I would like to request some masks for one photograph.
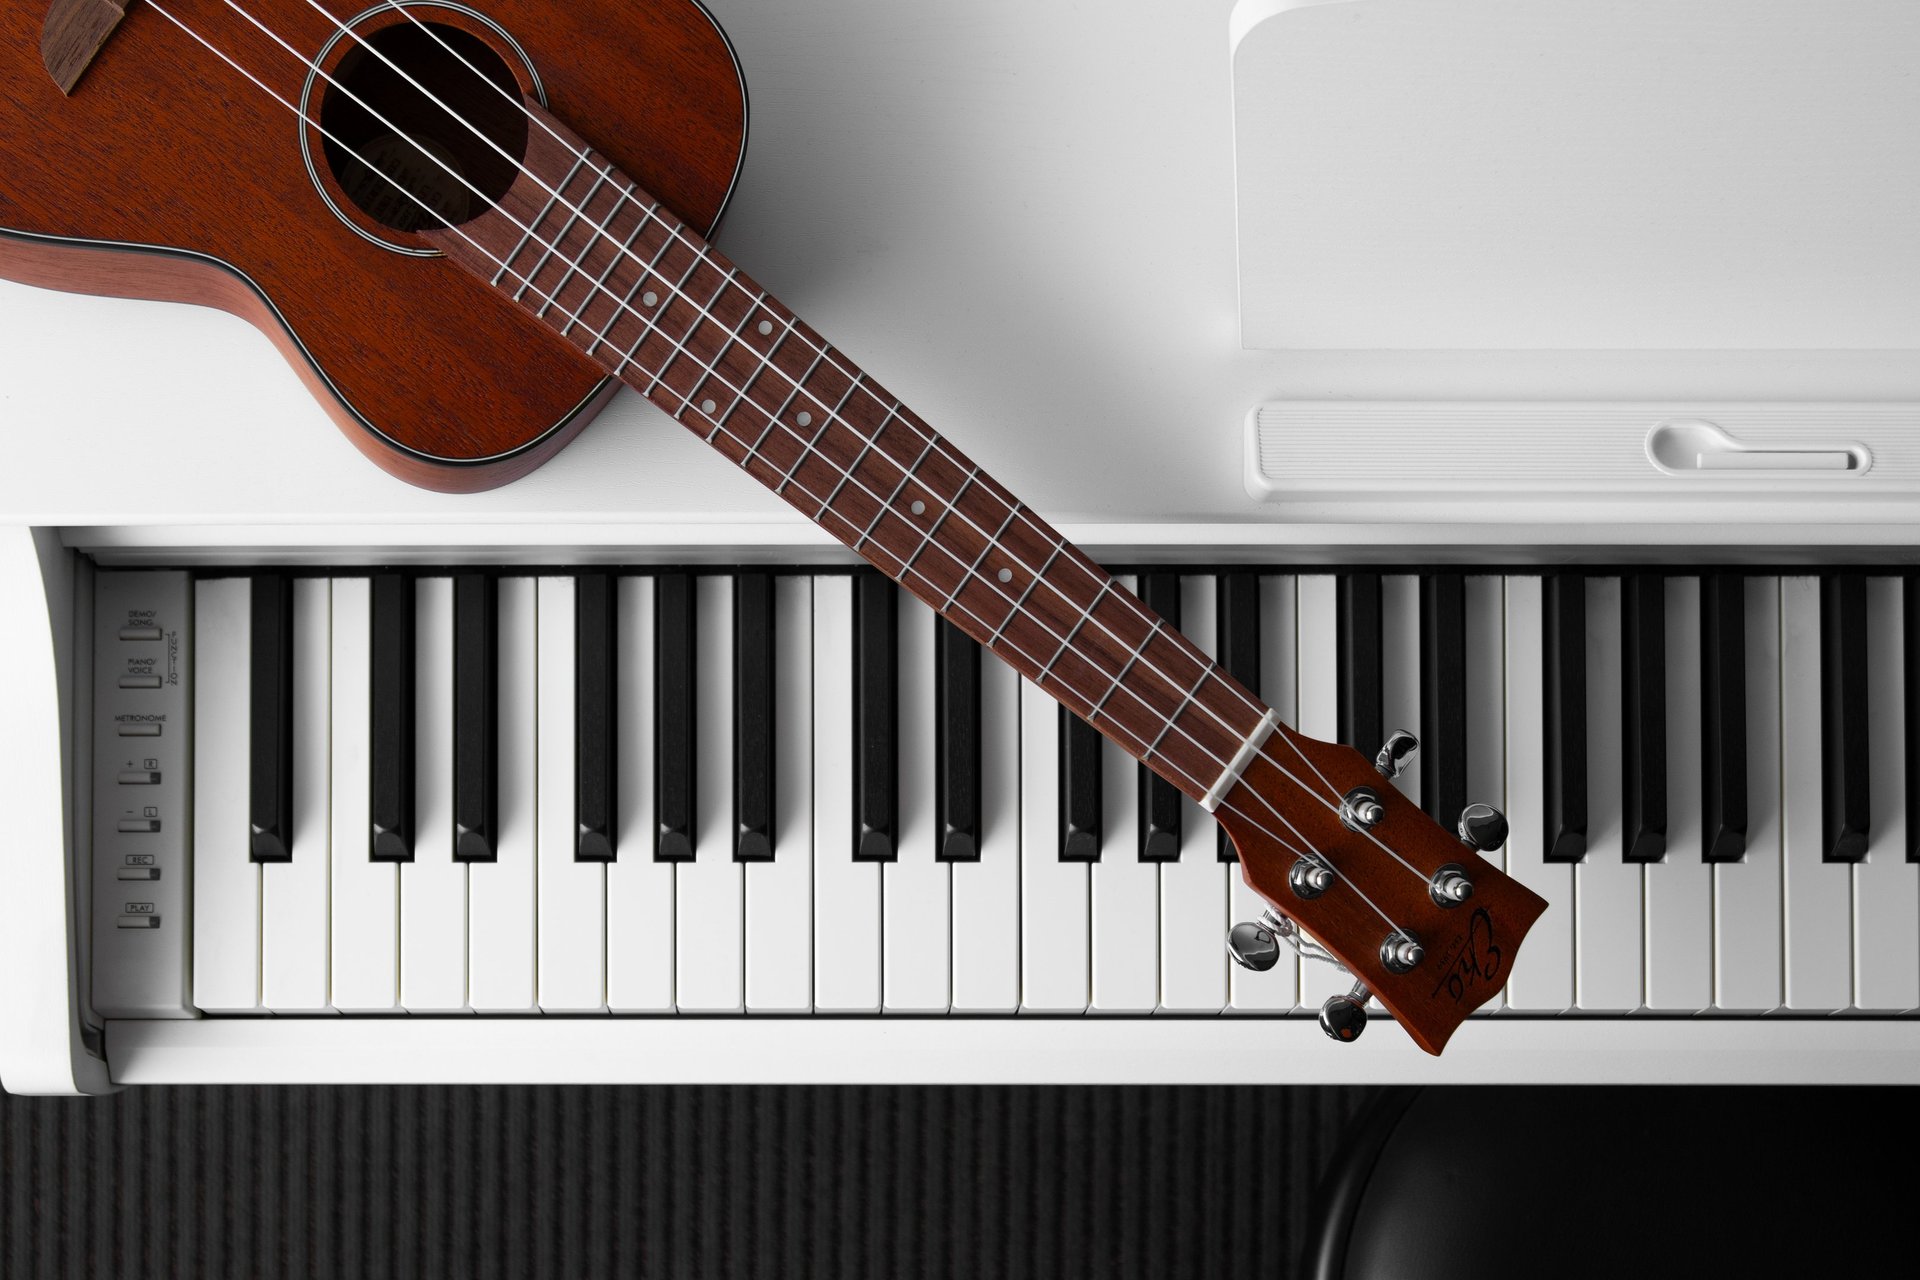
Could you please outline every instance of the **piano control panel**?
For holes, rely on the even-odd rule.
[[[189,1017],[191,921],[193,630],[191,580],[185,572],[101,572],[95,579],[93,655],[93,991],[95,1012],[104,1017]]]

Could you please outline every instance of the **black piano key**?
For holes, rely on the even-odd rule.
[[[399,573],[374,574],[371,584],[371,861],[406,862],[413,861],[414,773],[415,764],[414,733],[415,608],[412,578]]]
[[[1543,582],[1544,743],[1545,860],[1551,862],[1578,862],[1585,856],[1588,818],[1586,727],[1587,698],[1585,580],[1578,575],[1548,575]]]
[[[1466,794],[1468,760],[1465,585],[1463,574],[1439,573],[1425,576],[1420,581],[1421,797],[1424,810],[1450,832],[1456,827],[1462,810],[1470,801]]]
[[[1920,575],[1908,575],[1903,581],[1903,684],[1904,780],[1907,811],[1907,857],[1910,862],[1920,862]]]
[[[616,859],[615,832],[617,757],[616,706],[617,607],[615,578],[607,572],[580,573],[575,582],[575,773],[576,861],[610,862]]]
[[[486,573],[457,574],[454,584],[455,635],[454,642],[454,771],[455,860],[465,862],[496,861],[498,759],[498,616],[496,579]]]
[[[1384,742],[1382,604],[1380,575],[1375,573],[1340,574],[1337,586],[1337,683],[1339,740],[1371,757]]]
[[[1142,765],[1139,772],[1139,857],[1141,861],[1162,862],[1178,861],[1180,855],[1182,815],[1180,791]],[[1181,625],[1181,593],[1179,576],[1162,572],[1142,575],[1139,580],[1139,595],[1149,608],[1164,618],[1169,626],[1177,630]]]
[[[1870,817],[1866,592],[1865,575],[1850,573],[1823,578],[1821,595],[1822,629],[1821,651],[1822,701],[1823,819],[1827,862],[1858,862],[1867,852]]]
[[[1252,573],[1229,573],[1217,577],[1217,628],[1219,639],[1219,660],[1223,669],[1257,697],[1261,684],[1259,578]],[[1238,853],[1223,826],[1218,833],[1218,857],[1223,862],[1238,861]]]
[[[1748,824],[1745,638],[1745,579],[1733,574],[1708,574],[1701,580],[1702,706],[1704,855],[1707,862],[1739,862],[1744,856]]]
[[[1658,574],[1628,574],[1622,578],[1622,758],[1624,854],[1625,861],[1647,863],[1663,860],[1666,849],[1667,807],[1666,701],[1665,690],[1665,582]]]
[[[693,860],[695,836],[696,665],[694,579],[687,573],[660,574],[655,583],[655,802],[658,831],[655,860],[675,862]]]
[[[949,862],[974,862],[980,859],[981,803],[980,787],[981,763],[980,645],[943,618],[936,623],[936,804],[940,834],[937,859]]]
[[[1062,862],[1098,862],[1102,853],[1103,773],[1103,738],[1097,731],[1062,705],[1059,709],[1059,783],[1061,839],[1058,856]]]
[[[256,574],[251,581],[250,699],[250,858],[257,863],[291,861],[293,654],[292,581],[286,574]]]
[[[856,860],[891,861],[896,858],[897,730],[897,589],[892,581],[875,573],[860,573],[854,583],[855,635],[854,665],[856,752],[855,804]]]
[[[743,572],[735,577],[733,622],[734,784],[735,858],[740,861],[766,861],[774,858],[774,619],[773,578],[766,572]]]

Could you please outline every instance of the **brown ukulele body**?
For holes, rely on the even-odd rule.
[[[18,0],[0,7],[0,276],[57,290],[206,304],[243,316],[274,341],[355,445],[380,466],[414,484],[445,491],[485,490],[529,472],[565,446],[619,384],[566,344],[530,339],[524,318],[446,260],[394,251],[418,241],[373,222],[341,189],[320,134],[144,3],[134,3],[69,97],[55,82],[40,53],[49,0]],[[593,144],[691,226],[711,230],[729,198],[747,139],[745,89],[728,40],[694,0],[478,0],[473,6],[411,3],[412,15],[468,33],[563,118],[593,122]],[[309,83],[309,70],[221,0],[157,0],[287,100],[314,107],[325,83]],[[309,58],[332,42],[321,68],[332,73],[356,51],[322,9],[369,36],[408,19],[373,0],[244,0],[242,8]]]

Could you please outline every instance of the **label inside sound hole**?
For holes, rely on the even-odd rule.
[[[361,147],[341,165],[338,175],[343,190],[357,206],[383,225],[409,231],[442,224],[459,225],[474,216],[475,197],[455,156],[431,139],[410,139],[388,132]]]

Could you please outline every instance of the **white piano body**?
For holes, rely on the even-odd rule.
[[[1063,7],[990,0],[939,13],[867,0],[713,0],[755,91],[754,140],[720,244],[1094,555],[1112,564],[1300,568],[1364,565],[1512,569],[1564,565],[1910,566],[1916,557],[1910,504],[1813,497],[1785,505],[1601,498],[1512,514],[1495,502],[1285,508],[1247,496],[1243,420],[1261,401],[1621,401],[1686,408],[1718,403],[1920,403],[1920,363],[1902,350],[1245,350],[1239,342],[1229,0],[1190,5],[1115,0],[1094,24]],[[0,400],[10,456],[0,482],[0,1079],[12,1092],[97,1092],[140,1083],[347,1081],[1909,1082],[1920,1078],[1920,1020],[1908,1016],[1489,1013],[1432,1060],[1385,1023],[1351,1047],[1327,1041],[1311,1016],[835,1015],[220,1016],[102,1020],[90,1000],[92,586],[101,568],[432,565],[843,566],[845,553],[634,397],[623,395],[558,460],[508,489],[461,498],[412,490],[364,463],[255,332],[211,311],[54,295],[0,283]]]

